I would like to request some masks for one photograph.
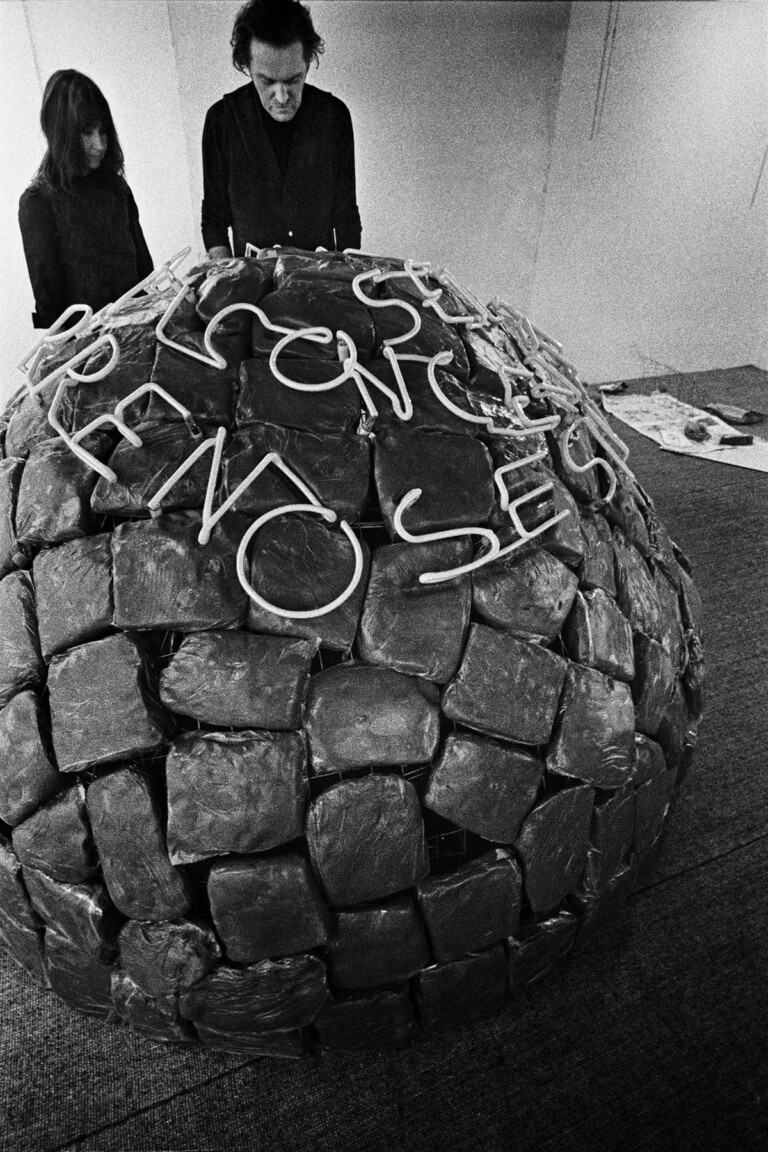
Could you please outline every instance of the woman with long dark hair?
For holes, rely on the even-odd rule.
[[[34,327],[48,329],[70,304],[86,304],[96,311],[125,293],[152,272],[153,264],[140,226],[137,206],[123,175],[124,159],[108,103],[97,85],[82,73],[70,69],[53,72],[44,90],[40,119],[48,147],[38,171],[19,201],[19,221],[27,265],[35,300]]]

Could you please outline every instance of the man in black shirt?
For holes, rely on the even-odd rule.
[[[305,83],[310,62],[323,51],[323,41],[315,32],[308,9],[297,0],[249,0],[236,17],[231,41],[235,68],[250,76],[251,82],[224,96],[207,113],[203,133],[203,178],[202,233],[208,256],[215,258],[244,254],[246,245],[341,249],[360,246],[361,224],[356,201],[353,128],[349,111],[339,98]]]

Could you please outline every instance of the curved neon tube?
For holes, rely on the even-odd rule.
[[[295,512],[307,512],[319,515],[328,522],[336,521],[336,513],[327,508],[313,504],[297,504],[282,505],[265,513],[252,523],[241,539],[237,554],[237,574],[241,585],[251,599],[263,609],[282,617],[293,619],[310,619],[325,615],[336,609],[350,597],[359,583],[363,572],[364,560],[361,545],[346,520],[340,521],[339,526],[351,543],[355,558],[355,565],[352,578],[346,588],[334,600],[316,609],[302,610],[285,609],[271,603],[257,593],[247,579],[244,571],[246,550],[252,538],[265,523],[279,516]]]

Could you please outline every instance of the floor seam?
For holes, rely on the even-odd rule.
[[[637,897],[653,890],[671,881],[687,876],[704,868],[711,864],[719,862],[728,858],[763,841],[768,841],[768,833],[764,833],[749,840],[689,866],[637,888],[632,897]]]
[[[198,1082],[129,1112],[117,1119],[81,1133],[72,1140],[46,1148],[45,1152],[65,1152],[69,1149],[76,1149],[81,1142],[117,1127],[134,1118],[152,1112],[155,1108],[164,1106],[195,1091],[225,1079],[231,1075],[251,1066],[258,1062],[258,1058],[254,1058],[220,1073]],[[142,1152],[153,1152],[150,1148]]]

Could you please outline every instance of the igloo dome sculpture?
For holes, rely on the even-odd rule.
[[[199,266],[181,280],[174,258],[136,295],[43,338],[26,359],[26,380],[3,416],[0,491],[0,943],[25,968],[75,1008],[133,1026],[153,1038],[255,1053],[294,1056],[313,1049],[394,1046],[492,1014],[586,939],[597,921],[627,896],[650,859],[694,739],[703,682],[699,601],[688,568],[627,464],[627,452],[556,343],[500,299],[484,307],[449,274],[420,263],[360,254],[278,250]]]

